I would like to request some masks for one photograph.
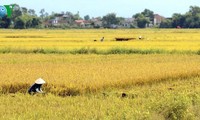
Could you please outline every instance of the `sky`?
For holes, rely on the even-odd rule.
[[[88,14],[90,17],[97,17],[106,15],[108,13],[115,13],[120,17],[124,17],[129,18],[133,16],[134,14],[142,12],[145,9],[149,9],[153,11],[155,12],[153,13],[159,14],[165,17],[170,17],[175,13],[179,13],[183,14],[189,11],[189,7],[194,5],[200,7],[200,0],[0,0],[0,5],[6,5],[10,4],[15,3],[20,5],[20,7],[26,7],[29,9],[34,9],[39,16],[39,11],[44,8],[47,13],[51,14],[53,10],[55,12],[57,13],[69,11],[75,14],[79,11],[80,16],[83,17]]]

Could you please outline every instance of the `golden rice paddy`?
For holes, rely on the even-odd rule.
[[[18,30],[0,30],[0,119],[33,119],[49,119],[51,120],[56,119],[60,120],[65,119],[102,119],[137,120],[152,119],[165,120],[163,119],[178,120],[187,119],[196,120],[200,118],[200,88],[200,54],[200,31],[196,29],[131,29],[111,30],[107,29],[91,30]],[[46,94],[30,96],[27,93],[28,88],[33,84],[36,79],[42,77],[47,83],[42,87]],[[136,39],[129,41],[115,41],[115,37],[132,37]],[[101,52],[84,52],[88,49],[93,49]],[[144,55],[142,52],[126,52],[130,50],[146,51]],[[142,40],[138,39],[138,36],[144,36]],[[105,37],[104,41],[100,42],[101,37]],[[166,51],[164,52],[151,52],[155,50],[158,51]],[[54,52],[43,52],[49,50]],[[62,51],[72,51],[70,52],[60,52]],[[114,52],[105,52],[110,50]],[[125,97],[121,96],[125,93]]]
[[[122,48],[143,49],[158,49],[171,51],[173,50],[186,51],[190,50],[191,51],[196,51],[200,49],[200,32],[198,29],[190,30],[169,30],[159,30],[155,29],[139,30],[131,29],[133,30],[126,29],[122,30],[0,30],[0,49],[36,49],[40,48],[47,49],[64,50],[68,50],[82,48],[95,48],[99,50],[105,50],[118,47]],[[114,38],[123,37],[127,38],[128,37],[135,38],[137,39],[126,42],[116,42]],[[145,39],[141,40],[138,40],[138,36],[141,36]],[[105,37],[104,42],[100,42],[101,37]],[[98,42],[94,42],[95,39]]]

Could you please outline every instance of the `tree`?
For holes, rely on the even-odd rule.
[[[176,28],[178,26],[183,27],[185,22],[185,16],[177,13],[175,13],[174,15],[173,13],[172,20],[172,27]]]
[[[195,15],[200,14],[200,7],[196,6],[190,6],[189,13],[193,14],[191,15],[193,16],[197,16]]]
[[[200,7],[196,6],[190,6],[190,8],[189,12],[185,14],[186,18],[185,19],[185,25],[184,23],[185,27],[192,28],[200,28]]]
[[[192,14],[188,12],[188,13],[185,14],[185,17],[184,28],[192,28],[193,24],[193,21]]]
[[[146,17],[149,17],[151,22],[152,20],[153,22],[154,16],[154,12],[148,9],[146,9],[140,14],[142,14]]]
[[[14,8],[12,13],[11,20],[15,22],[15,20],[17,17],[22,16],[22,12],[20,6],[18,4],[14,4]]]
[[[24,20],[19,17],[19,18],[16,19],[14,26],[15,29],[25,29],[25,24],[26,24]]]
[[[138,13],[132,17],[136,17],[135,18],[137,22],[137,26],[140,28],[145,28],[148,23],[150,23],[150,22],[149,18],[145,17],[143,14],[139,13]]]
[[[133,18],[137,19],[137,18],[142,16],[144,14],[139,13],[135,13],[137,14],[133,15]]]
[[[2,17],[4,18],[0,18],[0,28],[8,28],[11,24],[11,19],[6,16]]]
[[[45,17],[45,18],[49,16],[49,15],[46,11],[44,15]]]
[[[81,18],[79,14],[79,10],[77,13],[73,15],[73,19],[76,20],[80,20]]]
[[[32,19],[32,23],[31,27],[35,28],[41,24],[41,22],[39,18],[34,18]]]
[[[150,23],[149,19],[148,19],[144,17],[139,17],[137,20],[137,26],[140,28],[145,28],[148,23]]]
[[[41,15],[39,16],[43,19],[45,16],[45,9],[41,9],[40,13]]]
[[[135,18],[137,22],[137,26],[140,28],[145,28],[148,23],[149,25],[150,21],[153,21],[154,19],[154,12],[148,9],[145,9],[143,12],[135,14],[134,16],[133,14],[133,18]]]
[[[26,28],[31,28],[32,26],[32,20],[31,19],[27,21],[26,21],[25,25],[26,23]]]
[[[74,20],[73,15],[71,12],[67,11],[66,12],[65,14],[67,15],[66,22],[67,20],[68,24],[72,25]]]
[[[32,20],[34,16],[32,16],[28,14],[23,14],[22,16],[18,17],[19,19],[20,17],[21,21],[22,19],[25,24],[25,28],[30,28],[32,23]]]
[[[28,12],[29,15],[33,16],[37,16],[34,9],[29,9]]]
[[[84,16],[84,20],[90,20],[90,16],[89,15],[85,15],[87,16]]]
[[[174,27],[174,28],[178,26],[186,28],[200,28],[200,7],[194,6],[190,6],[190,10],[185,14],[181,15],[183,14],[176,14],[178,13],[173,14],[172,19],[172,27]]]
[[[25,7],[21,7],[22,11],[22,14],[27,14],[28,13],[28,9]]]
[[[12,24],[10,23],[14,23],[14,25],[13,25],[15,29],[20,29],[31,28],[35,28],[39,26],[40,24],[41,26],[41,22],[40,20],[35,13],[35,10],[33,9],[28,9],[25,7],[20,7],[20,6],[16,4],[12,4],[10,5],[14,6],[11,18],[8,18],[7,16],[3,18],[0,18],[0,27],[3,28],[7,28]],[[45,9],[41,10],[43,14],[44,10]]]
[[[117,25],[119,22],[119,18],[118,20],[115,13],[110,13],[108,14],[105,16],[104,15],[102,19],[103,23],[103,26],[106,28],[110,28],[112,24],[113,25]]]
[[[122,17],[117,17],[117,21],[119,21],[118,25],[119,24],[122,25],[125,19]]]
[[[161,22],[159,27],[162,28],[172,28],[172,20],[168,19],[166,19]]]

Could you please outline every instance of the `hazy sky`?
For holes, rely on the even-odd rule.
[[[82,17],[88,14],[91,17],[103,16],[107,14],[108,13],[113,13],[113,12],[117,14],[117,16],[128,17],[132,17],[132,15],[136,13],[141,12],[146,8],[151,10],[163,16],[167,17],[171,17],[173,13],[182,13],[182,14],[188,11],[189,10],[189,6],[193,5],[200,6],[200,0],[0,0],[0,5],[3,5],[15,3],[19,4],[22,7],[26,7],[30,9],[35,9],[37,14],[38,14],[41,9],[44,8],[49,14],[53,11],[57,12],[66,11],[64,12],[69,11],[73,13],[77,13],[78,10],[81,16]]]

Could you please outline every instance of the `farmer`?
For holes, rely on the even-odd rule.
[[[28,93],[31,94],[40,93],[44,93],[41,88],[41,87],[45,82],[42,78],[38,78],[40,79],[37,79],[33,85],[29,88]]]
[[[102,43],[104,41],[104,37],[102,37],[101,40]]]
[[[138,37],[139,39],[143,39],[143,37],[141,36]]]

